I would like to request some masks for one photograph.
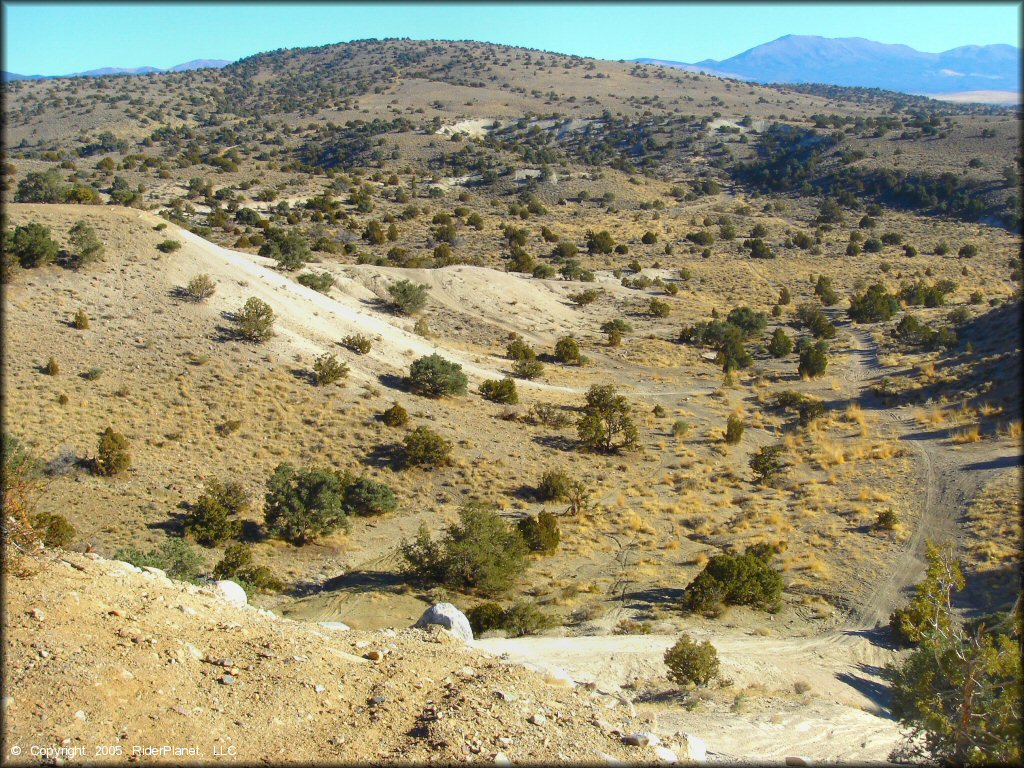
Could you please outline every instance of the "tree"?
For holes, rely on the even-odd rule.
[[[749,307],[743,306],[733,308],[726,317],[726,322],[740,329],[746,337],[751,336],[764,330],[767,324],[767,316],[762,312],[756,312]]]
[[[101,435],[98,445],[97,456],[94,463],[94,467],[97,474],[105,476],[114,476],[127,470],[131,464],[130,443],[123,434],[116,432],[109,425]]]
[[[405,466],[418,466],[430,468],[435,468],[449,464],[452,444],[432,430],[425,426],[419,426],[405,437],[403,444],[404,449],[403,458]]]
[[[896,296],[888,292],[883,285],[877,283],[870,286],[864,293],[851,295],[848,313],[851,319],[858,323],[876,322],[889,320],[899,309],[899,302]]]
[[[818,279],[815,288],[815,294],[820,300],[823,306],[832,306],[839,301],[839,296],[833,288],[831,279],[827,276],[821,275]]]
[[[561,363],[569,365],[582,365],[585,359],[581,354],[578,342],[571,336],[561,338],[557,341],[554,350],[554,356]]]
[[[345,487],[343,505],[347,512],[363,516],[374,516],[397,510],[398,503],[394,493],[388,485],[364,477],[358,479]]]
[[[274,336],[273,325],[276,316],[270,306],[265,302],[256,297],[250,297],[234,318],[238,334],[241,338],[256,343],[261,343]]]
[[[615,244],[614,240],[608,231],[602,231],[595,233],[591,231],[586,231],[586,242],[589,253],[610,254],[614,250]]]
[[[94,229],[83,219],[74,224],[69,233],[72,256],[77,267],[85,266],[101,259],[104,252],[104,246],[99,240]]]
[[[15,202],[30,203],[57,203],[64,202],[67,186],[63,181],[59,172],[56,168],[50,168],[44,172],[30,172],[19,182],[15,198]]]
[[[960,562],[953,560],[952,546],[936,547],[927,543],[927,573],[912,602],[918,646],[902,663],[890,665],[893,715],[909,730],[903,743],[890,757],[897,761],[922,760],[948,765],[1019,764],[1022,757],[1020,694],[1022,681],[1020,600],[1009,614],[995,615],[990,627],[984,619],[969,625],[959,622],[952,606],[952,594],[965,586]]]
[[[347,520],[343,507],[343,494],[346,483],[341,475],[331,470],[318,468],[303,470],[297,469],[287,462],[277,466],[272,476],[268,479],[265,500],[265,520],[268,533],[296,544],[303,544],[312,539],[347,525]]]
[[[31,222],[25,225],[16,227],[11,240],[11,252],[16,257],[22,268],[28,269],[52,263],[59,253],[60,247],[51,237],[51,230],[47,227],[35,222]]]
[[[762,544],[748,547],[742,555],[734,555],[725,553],[713,556],[702,571],[684,590],[684,605],[691,610],[713,615],[719,612],[722,604],[739,605],[750,605],[759,609],[773,612],[781,608],[782,579],[780,574],[771,567],[771,559],[776,551],[769,545]]]
[[[422,284],[415,284],[408,280],[402,279],[388,286],[387,290],[391,298],[391,305],[398,311],[406,315],[412,315],[422,310],[426,303],[429,286]]]
[[[206,483],[203,493],[195,503],[191,505],[184,521],[185,535],[206,546],[217,546],[225,540],[237,537],[241,531],[241,521],[236,518],[249,508],[250,498],[242,485],[234,481],[223,482],[213,479]]]
[[[551,501],[564,500],[568,498],[569,493],[572,480],[563,470],[546,470],[536,488],[536,495],[542,501]]]
[[[583,412],[577,423],[577,430],[580,441],[587,449],[609,453],[617,452],[622,449],[636,449],[638,442],[638,431],[631,415],[631,408],[625,397],[617,394],[613,385],[592,385],[587,394]]]
[[[782,328],[776,328],[767,347],[769,353],[776,358],[781,358],[790,354],[793,349],[793,344],[792,340],[785,332]]]
[[[407,384],[412,392],[424,396],[434,398],[450,395],[461,395],[466,393],[468,380],[460,365],[445,359],[436,353],[418,359],[411,364],[409,375],[406,380]]]
[[[470,503],[460,508],[458,522],[448,526],[440,542],[434,542],[424,527],[413,542],[402,542],[401,549],[407,572],[413,577],[426,582],[439,582],[454,589],[471,589],[486,594],[499,594],[508,590],[526,569],[527,546],[517,528],[510,528],[493,508],[477,503]]]
[[[824,375],[828,362],[827,354],[829,345],[820,340],[812,345],[807,345],[800,351],[798,369],[798,374],[802,377],[816,378]]]
[[[753,361],[752,357],[745,347],[744,342],[745,335],[739,327],[726,323],[723,332],[722,337],[717,346],[718,350],[716,360],[722,367],[723,371],[727,373],[750,366]]]
[[[633,326],[626,320],[620,318],[616,318],[605,322],[601,325],[600,330],[607,335],[609,346],[618,346],[624,333],[633,332]]]
[[[684,633],[677,642],[664,653],[664,662],[669,669],[668,677],[671,681],[681,685],[693,684],[698,687],[705,686],[718,675],[720,667],[717,651],[709,641],[697,642]]]

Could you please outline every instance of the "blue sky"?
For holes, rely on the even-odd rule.
[[[46,3],[4,2],[4,69],[22,74],[62,74],[107,66],[169,66],[198,58],[236,59],[266,50],[333,43],[365,38],[472,39],[610,59],[648,57],[686,61],[726,58],[786,34],[810,34],[831,37],[856,36],[888,43],[903,43],[924,51],[936,52],[967,44],[1005,43],[1019,46],[1021,3],[799,3],[787,4],[723,2],[713,3],[538,3],[366,3],[311,4],[229,3]]]

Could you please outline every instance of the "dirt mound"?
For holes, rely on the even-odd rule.
[[[588,688],[549,684],[542,676],[467,645],[440,630],[345,632],[287,620],[253,607],[234,607],[207,588],[171,581],[156,570],[149,572],[87,554],[57,553],[29,576],[7,579],[4,719],[6,744],[34,762],[41,757],[62,757],[72,762],[120,762],[135,753],[143,760],[199,760],[390,763],[397,761],[501,761],[500,752],[513,761],[603,762],[604,757],[655,762],[653,749],[623,745],[619,732],[647,731],[616,698]]]

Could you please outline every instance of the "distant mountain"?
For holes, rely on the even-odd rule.
[[[653,59],[636,59],[640,63],[657,64],[763,83],[819,83],[846,86],[869,87],[923,95],[958,93],[969,91],[1020,91],[1020,49],[1009,45],[964,46],[940,53],[921,52],[904,45],[884,44],[860,38],[827,38],[815,36],[787,35],[724,60],[707,59],[693,64]]]
[[[0,75],[4,82],[22,80],[33,80],[72,77],[93,77],[115,75],[135,75],[172,72],[179,72],[211,68],[221,68],[231,63],[227,60],[211,59],[197,59],[165,69],[149,66],[130,68],[107,67],[63,75],[46,76],[40,75],[25,75],[4,71]]]

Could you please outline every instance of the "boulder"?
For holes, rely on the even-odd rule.
[[[466,642],[472,642],[473,634],[467,617],[460,610],[450,603],[440,603],[432,606],[424,612],[418,621],[414,624],[414,628],[425,629],[432,625],[440,626]]]
[[[571,677],[564,669],[558,668],[551,668],[544,672],[544,680],[549,685],[565,687],[574,687],[575,683]]]
[[[350,627],[342,622],[329,621],[325,622],[318,622],[319,626],[328,629],[339,631],[349,631]]]
[[[673,765],[679,762],[677,755],[671,750],[663,746],[654,746],[653,749],[655,756],[661,764],[669,764]]]
[[[648,732],[639,732],[626,735],[621,739],[625,745],[644,747],[661,745],[660,738],[655,734]]]
[[[238,606],[243,606],[247,605],[247,597],[243,588],[235,582],[230,580],[220,580],[215,583],[214,588],[215,595],[228,602]]]

